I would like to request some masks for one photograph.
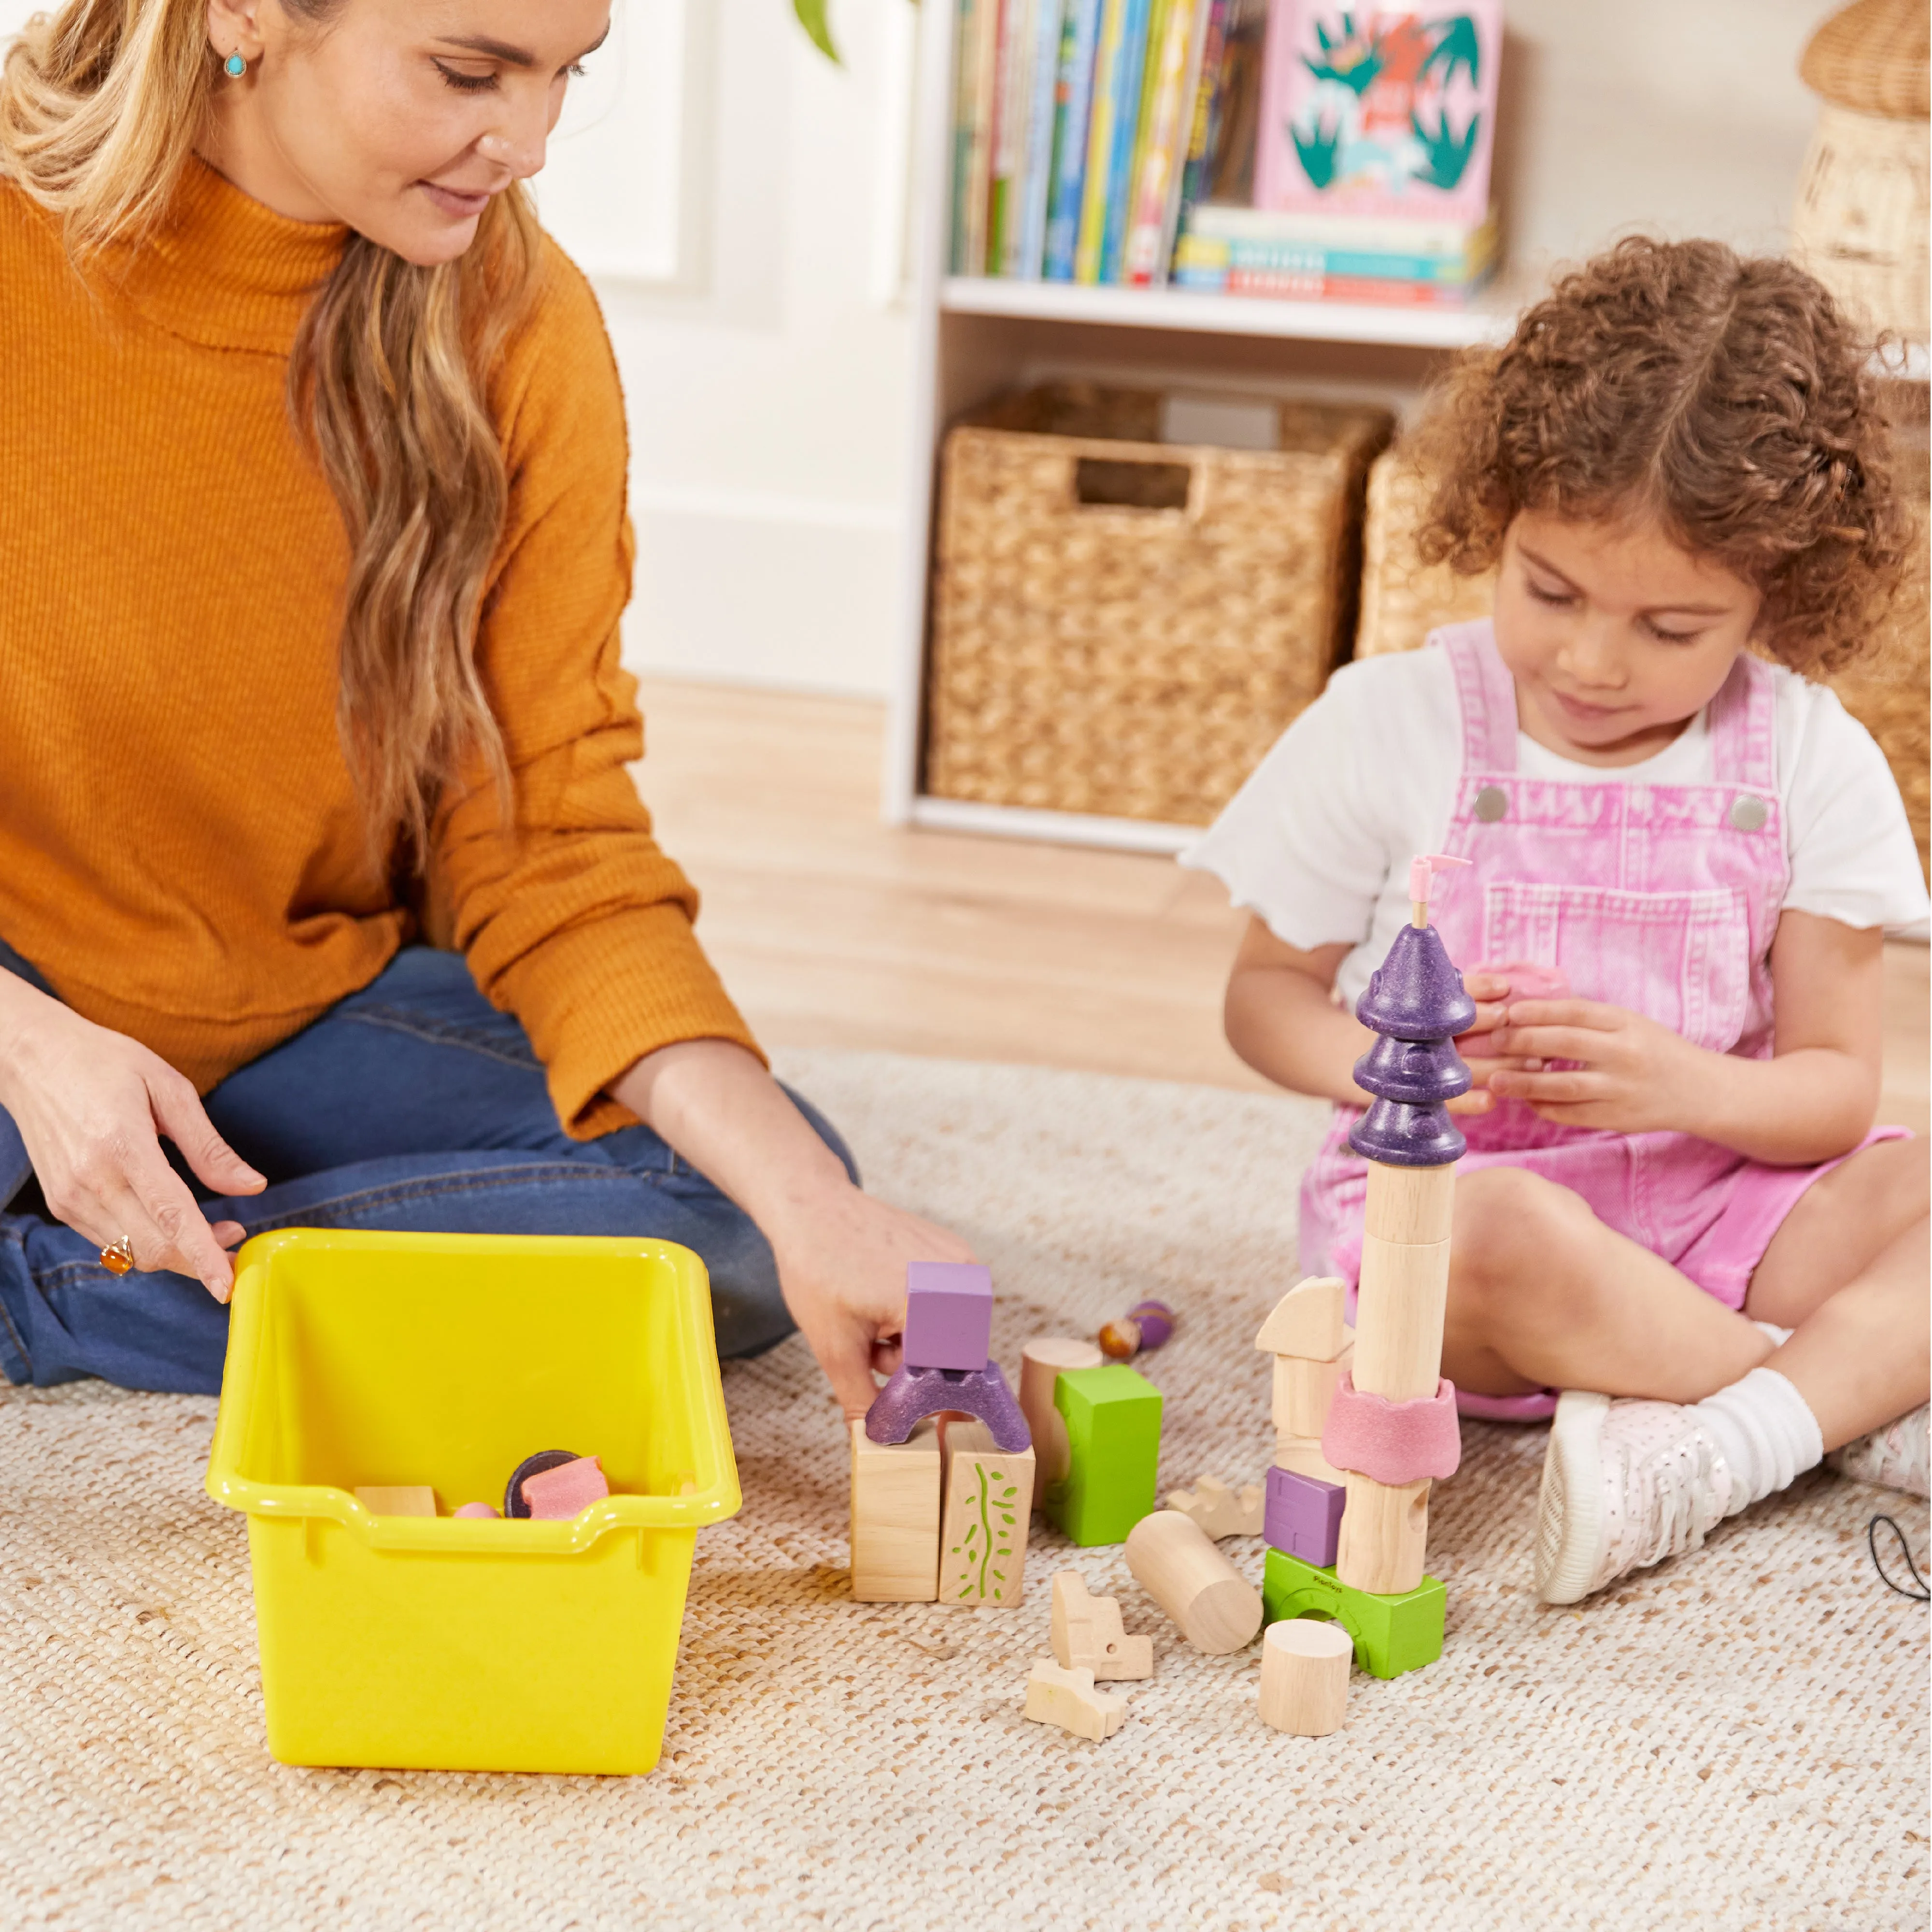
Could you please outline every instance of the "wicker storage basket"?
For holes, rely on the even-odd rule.
[[[1388,412],[1369,406],[1281,403],[1277,449],[1262,452],[1161,443],[1160,392],[1057,383],[1005,398],[950,431],[944,452],[927,717],[926,789],[939,797],[1188,824],[1208,824],[1346,654],[1352,632],[1364,477],[1392,428]]]
[[[1430,631],[1439,626],[1490,614],[1493,604],[1494,573],[1460,578],[1445,565],[1426,564],[1417,554],[1414,540],[1429,502],[1429,479],[1396,451],[1379,455],[1371,470],[1367,483],[1360,621],[1353,654],[1359,657],[1419,647]]]
[[[1874,647],[1828,681],[1848,710],[1867,726],[1886,753],[1902,793],[1924,866],[1932,826],[1932,776],[1928,772],[1928,624],[1932,619],[1932,596],[1928,595],[1926,532],[1932,525],[1924,450],[1906,450],[1901,463],[1918,503],[1919,533],[1910,580]],[[1417,554],[1414,540],[1427,500],[1427,480],[1393,451],[1377,458],[1367,488],[1360,626],[1353,654],[1358,657],[1418,647],[1435,627],[1490,614],[1493,602],[1494,573],[1460,578],[1445,566],[1426,565]]]

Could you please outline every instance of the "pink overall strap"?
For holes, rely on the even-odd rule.
[[[1748,655],[1739,654],[1726,681],[1708,706],[1707,720],[1714,782],[1762,791],[1769,800],[1776,796],[1775,734],[1775,683],[1770,667]]]
[[[1514,682],[1495,647],[1490,620],[1480,620],[1442,628],[1431,634],[1426,643],[1445,649],[1453,667],[1462,722],[1464,772],[1510,773],[1516,768],[1517,716]]]

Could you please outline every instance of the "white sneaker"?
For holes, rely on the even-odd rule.
[[[1573,1390],[1562,1394],[1552,1427],[1543,1475],[1535,1540],[1535,1582],[1540,1600],[1558,1605],[1574,1603],[1630,1572],[1701,1546],[1708,1531],[1724,1519],[1735,1486],[1732,1472],[1694,1409],[1677,1405]]]
[[[1922,1403],[1918,1408],[1826,1456],[1826,1465],[1840,1475],[1927,1498],[1932,1486],[1928,1479],[1928,1406]]]

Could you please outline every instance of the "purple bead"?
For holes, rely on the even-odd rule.
[[[908,1307],[903,1337],[903,1360],[911,1367],[971,1371],[984,1367],[988,1360],[993,1299],[989,1269],[980,1264],[913,1262],[908,1265]]]
[[[1372,1094],[1413,1106],[1425,1106],[1460,1095],[1470,1089],[1473,1077],[1450,1040],[1421,1041],[1384,1036],[1355,1064],[1356,1082]]]
[[[901,1366],[879,1392],[866,1417],[866,1433],[872,1442],[892,1445],[907,1441],[917,1423],[927,1416],[948,1410],[968,1412],[986,1424],[1000,1451],[1015,1455],[1031,1446],[1030,1431],[997,1364],[989,1361],[971,1371]]]
[[[1346,1491],[1341,1486],[1276,1466],[1267,1471],[1264,1525],[1264,1539],[1269,1545],[1322,1569],[1332,1566],[1336,1560]]]
[[[1173,1312],[1168,1305],[1157,1300],[1145,1300],[1136,1304],[1129,1312],[1129,1318],[1137,1324],[1139,1333],[1139,1348],[1144,1352],[1159,1348],[1172,1336],[1174,1324]]]
[[[1402,926],[1356,1005],[1356,1017],[1376,1033],[1412,1041],[1449,1039],[1468,1030],[1475,1017],[1475,1006],[1434,927]]]

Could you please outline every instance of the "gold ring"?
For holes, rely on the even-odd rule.
[[[130,1240],[124,1235],[100,1251],[100,1264],[116,1276],[122,1276],[132,1270],[136,1264]]]

